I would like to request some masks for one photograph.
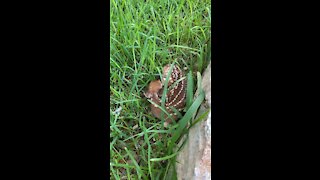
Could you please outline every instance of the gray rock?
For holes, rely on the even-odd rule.
[[[189,138],[187,142],[177,157],[176,169],[178,178],[178,180],[202,180],[211,179],[211,110],[206,119],[207,120],[203,120],[190,129],[189,134]],[[202,86],[205,92],[205,98],[206,102],[202,105],[201,105],[196,118],[195,119],[211,108],[211,62],[210,62],[202,77]]]

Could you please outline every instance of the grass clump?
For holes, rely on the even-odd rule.
[[[198,72],[202,72],[210,60],[211,56],[210,48],[211,32],[211,1],[205,0],[182,0],[172,1],[168,0],[152,1],[125,0],[121,1],[111,0],[110,5],[110,128],[110,179],[174,179],[174,176],[169,177],[168,172],[173,163],[179,147],[176,146],[182,135],[187,132],[187,126],[204,98],[203,92],[198,88],[200,79]],[[143,96],[143,92],[150,81],[154,80],[157,75],[161,74],[163,65],[175,62],[181,67],[187,67],[188,90],[187,95],[187,106],[185,114],[179,122],[167,128],[163,128],[163,123],[149,113],[149,103]],[[199,92],[195,98],[195,89]]]

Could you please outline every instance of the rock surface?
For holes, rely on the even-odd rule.
[[[206,119],[207,120],[203,120],[190,129],[189,134],[189,138],[187,142],[177,157],[177,161],[176,168],[177,172],[178,180],[202,180],[211,179],[211,110]],[[201,105],[198,113],[196,118],[201,115],[206,111],[211,108],[211,62],[210,62],[202,77],[202,86],[205,92],[205,103]]]

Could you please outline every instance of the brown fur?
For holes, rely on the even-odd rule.
[[[185,106],[186,90],[186,79],[180,81],[177,85],[173,87],[173,84],[181,78],[184,77],[184,74],[178,66],[174,66],[171,73],[169,77],[167,94],[166,96],[165,107],[168,113],[172,116],[173,120],[177,120],[178,117],[170,107],[175,107],[178,111],[182,111]],[[169,71],[171,65],[169,64],[163,68],[162,80],[155,80],[149,83],[148,90],[144,95],[157,105],[156,106],[152,104],[151,105],[151,111],[154,116],[160,119],[161,119],[161,112],[162,110],[157,106],[161,106],[161,97],[163,89],[163,84],[164,84]],[[166,113],[163,113],[165,119],[167,124],[172,122],[172,119],[167,116]]]

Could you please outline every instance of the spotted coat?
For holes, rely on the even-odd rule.
[[[174,65],[168,81],[168,89],[165,100],[165,107],[167,112],[171,115],[174,121],[178,119],[178,115],[170,108],[173,107],[181,112],[185,106],[186,92],[186,80],[184,72],[176,65]],[[151,104],[151,111],[154,116],[161,119],[161,109],[158,107],[161,106],[161,99],[165,82],[171,66],[171,64],[167,64],[169,65],[164,66],[161,80],[155,80],[151,82],[148,87],[148,91],[144,95],[157,105]],[[167,123],[171,123],[172,119],[165,114],[167,113],[163,113]]]

